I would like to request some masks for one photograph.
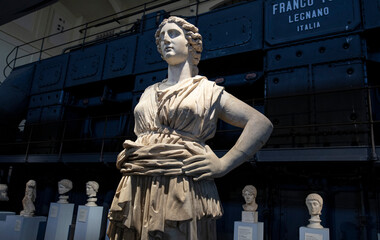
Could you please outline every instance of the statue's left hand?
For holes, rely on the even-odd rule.
[[[213,152],[209,146],[206,146],[207,152],[205,155],[198,155],[188,158],[183,161],[184,165],[182,169],[187,176],[193,176],[195,181],[198,181],[211,178],[215,178],[224,176],[228,171],[224,168],[223,163],[219,157]]]

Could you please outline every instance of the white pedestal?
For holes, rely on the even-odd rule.
[[[15,215],[15,212],[0,211],[0,221],[5,221],[7,216],[10,215]]]
[[[102,222],[103,211],[103,207],[90,207],[81,205],[78,208],[77,218],[76,223],[74,235],[74,240],[90,240],[99,239]]]
[[[10,212],[0,211],[0,235],[1,237],[1,233],[4,231],[5,227],[4,229],[5,226],[6,218],[8,215],[15,215],[15,212]]]
[[[46,217],[39,216],[33,217],[26,217],[18,215],[8,215],[6,218],[5,229],[6,230],[0,233],[0,239],[13,240],[32,240],[41,239],[45,230],[45,226],[44,225],[46,221]]]
[[[235,221],[234,224],[234,240],[263,240],[264,230],[264,226],[263,222],[253,223],[249,223],[245,222]]]
[[[242,211],[242,222],[257,223],[258,221],[258,212],[256,211],[252,212],[254,211]]]
[[[69,204],[51,203],[50,206],[45,235],[45,240],[67,240],[68,238],[70,225],[72,224],[73,213],[74,209],[74,204]]]
[[[328,228],[316,229],[314,228],[300,227],[299,232],[299,240],[329,240],[329,230]]]

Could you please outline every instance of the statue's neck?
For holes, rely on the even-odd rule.
[[[189,61],[185,61],[185,62],[175,65],[169,65],[168,68],[168,80],[166,83],[169,85],[173,85],[181,81],[192,77],[191,64],[190,66]]]
[[[256,211],[258,207],[258,205],[254,202],[253,202],[249,204],[244,204],[243,207],[244,210],[249,211]]]

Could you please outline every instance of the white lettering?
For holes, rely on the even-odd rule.
[[[312,18],[313,18],[317,17],[316,12],[314,9],[312,12]]]
[[[300,14],[300,19],[301,21],[305,20],[305,13],[303,12],[301,13]]]
[[[314,3],[313,0],[306,0],[308,1],[304,0],[301,0],[301,5],[300,3],[301,8],[305,8],[307,6],[313,6]]]
[[[329,9],[330,8],[326,7],[323,9],[324,15],[328,15],[329,13]]]
[[[278,4],[277,3],[273,5],[273,15],[275,15],[277,10],[278,10]]]
[[[289,12],[287,11],[292,11],[292,5],[290,1],[288,1],[286,11]]]
[[[299,9],[299,0],[294,0],[293,3],[293,9]]]
[[[299,13],[290,14],[288,17],[288,22],[290,23],[302,21],[314,18],[321,17],[328,15],[329,15],[329,8],[327,7],[323,8],[316,9]]]
[[[318,28],[320,28],[320,24],[318,20],[317,22],[314,22],[305,24],[297,25],[296,30],[297,28],[297,32],[307,31],[310,30]]]
[[[274,15],[292,11],[297,10],[301,8],[312,7],[314,4],[314,0],[287,0],[289,1],[285,1],[278,3],[274,3],[272,6],[272,14]]]
[[[297,13],[295,14],[294,15],[294,21],[297,22],[299,21],[299,14]]]

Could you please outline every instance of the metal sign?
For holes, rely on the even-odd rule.
[[[325,35],[354,30],[361,23],[360,14],[360,5],[358,0],[274,0],[266,2],[265,9],[266,28],[265,31],[265,39],[268,44],[272,45],[323,35]]]

